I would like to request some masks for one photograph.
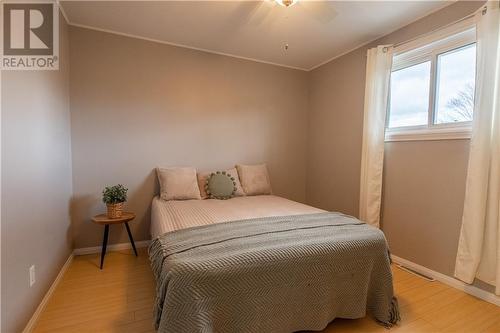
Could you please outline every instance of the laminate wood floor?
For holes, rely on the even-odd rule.
[[[83,332],[144,333],[155,332],[152,326],[152,312],[155,284],[145,249],[139,249],[139,257],[135,257],[130,251],[109,252],[106,256],[103,271],[99,270],[99,254],[76,256],[60,282],[39,319],[34,332]],[[400,324],[392,328],[390,332],[457,332],[471,333],[476,332],[500,333],[500,308],[438,282],[429,282],[393,266],[395,289],[399,300],[402,319]],[[388,332],[390,331],[375,323],[370,317],[356,320],[335,320],[322,332],[326,333],[341,332]]]

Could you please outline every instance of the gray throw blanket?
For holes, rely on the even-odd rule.
[[[390,326],[399,320],[398,306],[393,294],[392,278],[386,241],[382,232],[352,217],[337,213],[313,214],[262,218],[229,222],[186,229],[167,233],[154,240],[149,249],[149,254],[157,286],[157,293],[154,312],[155,325],[159,332],[293,332],[303,330],[322,330],[336,317],[352,319],[364,317],[368,311],[380,323]]]

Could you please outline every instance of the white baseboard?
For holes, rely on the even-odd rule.
[[[102,248],[101,246],[96,246],[98,247],[91,247],[74,249],[73,254],[76,255],[82,255],[100,253]],[[130,243],[121,243],[117,244],[107,245],[107,251],[115,251],[122,250],[131,249],[132,247]],[[137,248],[141,248],[148,247],[151,242],[150,240],[144,240],[146,241],[141,241],[135,242],[136,249]]]
[[[431,277],[449,286],[457,289],[488,302],[496,305],[500,307],[500,297],[494,294],[481,289],[472,285],[467,284],[459,280],[444,274],[437,272],[425,267],[394,255],[391,255],[392,260],[396,263],[407,267],[413,270],[423,274]]]
[[[53,293],[58,285],[64,274],[70,265],[73,259],[73,254],[70,254],[68,258],[62,267],[49,289],[46,293],[32,316],[24,329],[21,333],[27,333],[32,332],[38,320],[40,315],[44,309]]]

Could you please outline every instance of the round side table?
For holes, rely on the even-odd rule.
[[[121,217],[112,219],[108,218],[106,214],[97,215],[92,218],[92,222],[100,225],[104,225],[104,232],[102,248],[100,265],[100,269],[103,269],[104,257],[105,257],[109,231],[109,225],[114,224],[125,224],[126,229],[132,246],[135,254],[137,256],[137,252],[131,232],[129,227],[128,222],[134,219],[137,216],[131,212],[123,212]]]

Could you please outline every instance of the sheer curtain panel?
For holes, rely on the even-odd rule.
[[[388,101],[390,74],[391,76],[392,56],[393,50],[392,46],[380,46],[368,50],[367,57],[364,109],[362,156],[361,168],[360,189],[359,218],[369,224],[379,228],[382,187],[383,159],[384,159],[384,143],[386,116]]]
[[[496,294],[500,295],[500,221],[499,217],[500,203],[500,54],[500,18],[499,1],[487,2],[487,9],[480,12],[476,15],[477,27],[477,73],[473,125],[471,142],[462,225],[456,261],[455,276],[467,283],[471,283],[477,278],[496,287]]]

